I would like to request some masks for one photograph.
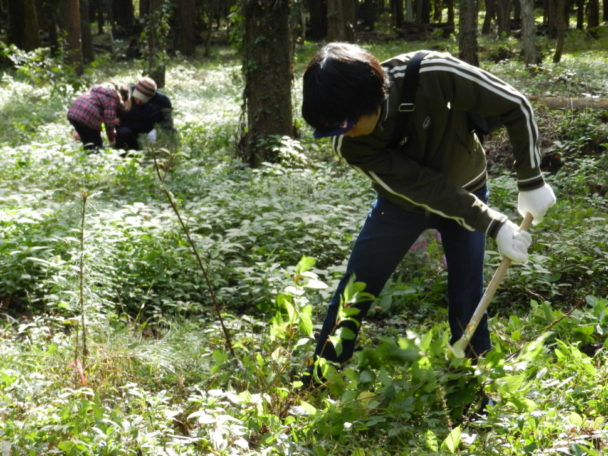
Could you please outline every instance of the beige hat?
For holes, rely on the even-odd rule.
[[[139,80],[134,89],[132,96],[136,98],[144,103],[146,103],[156,94],[157,86],[156,82],[152,79],[148,77],[144,77]]]

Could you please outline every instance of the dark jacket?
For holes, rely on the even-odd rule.
[[[512,144],[520,190],[531,190],[542,186],[544,182],[540,169],[540,156],[537,145],[538,132],[530,104],[522,94],[501,80],[446,53],[430,52],[421,63],[414,112],[410,117],[406,144],[397,149],[389,149],[395,130],[395,121],[406,64],[414,53],[399,56],[382,63],[390,82],[389,94],[382,106],[380,119],[374,131],[369,135],[353,138],[342,136],[334,138],[334,148],[348,163],[368,176],[379,193],[407,210],[431,212],[454,220],[467,229],[480,231],[494,237],[506,219],[505,215],[491,209],[471,193],[484,185],[487,177],[485,154],[480,143],[470,129],[467,113],[474,113],[484,116],[498,116],[506,127]]]
[[[172,115],[172,106],[169,98],[165,95],[157,91],[155,95],[146,103],[142,105],[138,105],[133,102],[130,111],[120,112],[120,126],[129,128],[136,134],[149,132],[157,126],[163,130],[172,132],[174,131]]]

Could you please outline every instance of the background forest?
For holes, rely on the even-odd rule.
[[[453,454],[480,455],[600,455],[608,453],[608,260],[607,251],[608,187],[608,1],[291,0],[0,0],[0,455],[326,455],[363,456]],[[356,41],[382,59],[421,48],[448,51],[499,76],[531,97],[540,129],[544,170],[559,199],[542,224],[534,228],[530,262],[512,267],[489,309],[494,349],[476,365],[446,357],[448,336],[444,263],[440,245],[432,233],[417,242],[377,301],[360,337],[357,355],[323,387],[302,391],[298,379],[310,357],[326,303],[344,269],[347,254],[374,196],[367,180],[333,157],[328,141],[315,141],[300,115],[302,69],[322,43],[332,40]],[[180,145],[153,144],[124,157],[111,147],[88,155],[74,139],[65,112],[75,96],[101,80],[134,83],[143,74],[152,75],[172,101]],[[486,139],[491,185],[490,204],[516,219],[516,187],[507,133],[498,130]],[[489,240],[486,274],[489,278],[501,258]],[[478,415],[482,387],[495,403]],[[356,284],[345,294],[347,304],[356,300],[362,288]]]

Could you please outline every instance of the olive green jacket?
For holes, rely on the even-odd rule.
[[[449,54],[430,51],[421,63],[415,101],[415,110],[409,117],[408,133],[404,144],[396,148],[388,148],[394,137],[396,120],[405,68],[412,53],[398,56],[382,63],[390,83],[389,92],[381,107],[380,120],[371,134],[354,138],[343,136],[334,137],[334,150],[351,165],[366,174],[372,181],[377,192],[407,210],[431,212],[454,220],[467,229],[480,231],[494,237],[507,217],[489,207],[471,193],[484,186],[487,177],[485,152],[469,125],[467,113],[475,113],[484,116],[498,116],[506,128],[512,145],[519,190],[531,190],[542,186],[544,182],[540,168],[540,156],[537,145],[538,132],[531,106],[524,96],[512,87],[489,73],[455,58]]]

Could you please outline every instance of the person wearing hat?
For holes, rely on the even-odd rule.
[[[496,116],[506,128],[512,145],[518,182],[518,210],[520,214],[531,213],[535,224],[541,222],[546,212],[556,201],[555,195],[541,174],[538,144],[538,131],[530,104],[520,92],[491,74],[442,52],[428,51],[420,62],[412,112],[405,121],[399,116],[406,69],[415,53],[400,55],[381,63],[372,55],[357,45],[345,43],[329,43],[313,57],[304,73],[302,114],[307,123],[313,127],[315,138],[331,137],[335,153],[371,180],[377,196],[353,247],[345,273],[328,307],[324,323],[318,337],[314,357],[340,364],[351,358],[361,323],[371,304],[370,298],[356,304],[357,314],[338,320],[340,302],[345,288],[351,279],[367,284],[364,291],[376,297],[413,243],[424,230],[434,228],[440,233],[447,263],[448,318],[452,345],[461,336],[483,294],[483,265],[486,236],[495,238],[498,252],[516,262],[526,262],[531,235],[522,231],[504,214],[488,206],[487,174],[485,154],[478,137],[470,128],[468,113],[484,116]],[[487,317],[483,318],[471,340],[466,354],[473,358],[480,356],[491,348]],[[395,143],[395,131],[402,128],[406,135]],[[345,335],[337,348],[334,336]],[[302,379],[310,383],[313,368]]]
[[[156,142],[158,129],[172,136],[175,132],[172,117],[172,105],[170,99],[165,95],[158,91],[156,82],[148,77],[142,77],[132,88],[128,109],[120,114],[120,124],[116,130],[116,139],[115,148],[129,150],[141,150],[143,136],[147,142]]]
[[[126,108],[124,104],[128,96],[127,88],[108,81],[94,86],[84,94],[79,96],[70,106],[67,115],[68,120],[73,126],[76,132],[75,138],[81,140],[86,150],[91,151],[103,147],[101,132],[104,124],[109,143],[114,143],[116,135],[116,127],[119,122],[119,113]]]

